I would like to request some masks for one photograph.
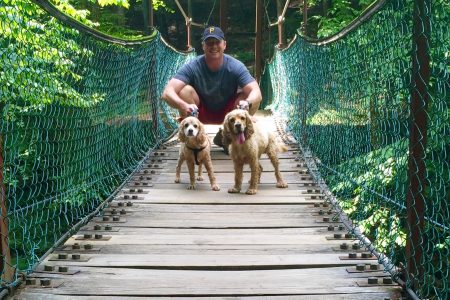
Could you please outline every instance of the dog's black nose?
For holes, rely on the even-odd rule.
[[[193,129],[189,129],[188,131],[188,135],[192,135],[193,133]]]
[[[236,123],[235,126],[236,129],[241,129],[242,128],[242,124],[240,123]]]

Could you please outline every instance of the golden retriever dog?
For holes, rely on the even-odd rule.
[[[210,152],[211,148],[211,143],[205,131],[204,126],[196,117],[189,116],[180,122],[178,134],[179,139],[182,143],[180,147],[179,156],[176,171],[175,183],[180,183],[180,177],[181,167],[184,161],[186,161],[189,173],[190,181],[189,190],[196,189],[195,164],[198,164],[198,175],[197,180],[201,181],[203,180],[202,173],[202,166],[204,165],[207,171],[209,178],[212,190],[219,192],[220,188],[217,184],[213,169]]]
[[[252,195],[257,193],[257,186],[260,181],[262,171],[262,167],[259,161],[262,154],[266,153],[275,169],[275,174],[278,188],[285,188],[288,186],[284,181],[279,170],[279,163],[277,155],[278,153],[287,151],[287,146],[276,138],[275,133],[268,132],[257,122],[252,121],[248,111],[240,109],[235,109],[226,115],[223,126],[223,144],[230,144],[230,154],[234,164],[235,176],[235,180],[234,187],[228,190],[229,193],[240,193],[243,177],[243,168],[244,164],[250,164],[251,176],[249,187],[246,192],[246,194]]]

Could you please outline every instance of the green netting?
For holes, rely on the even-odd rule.
[[[147,154],[149,150],[155,147],[175,130],[174,111],[160,101],[160,94],[167,81],[180,66],[193,55],[178,53],[166,45],[157,34],[144,40],[131,42],[113,40],[109,42],[97,34],[67,25],[51,15],[29,0],[0,0],[0,128],[0,156],[3,160],[3,168],[5,199],[1,199],[7,210],[2,213],[2,223],[9,226],[9,248],[12,256],[9,261],[7,248],[2,247],[2,284],[8,284],[17,279],[17,272],[21,270],[29,271],[55,242],[81,220],[85,218],[116,190]],[[2,242],[7,242],[8,234],[2,230]],[[12,270],[13,276],[6,276]]]
[[[450,202],[449,198],[450,180],[450,125],[449,120],[450,96],[450,30],[450,3],[446,0],[416,1],[424,6],[424,15],[413,17],[413,1],[388,0],[376,3],[373,14],[344,35],[330,40],[315,42],[297,37],[287,49],[277,50],[269,66],[271,82],[274,98],[270,106],[285,119],[288,127],[301,143],[305,154],[313,157],[311,164],[317,165],[317,176],[333,194],[329,199],[336,199],[340,207],[353,221],[355,233],[363,233],[371,242],[361,240],[375,252],[387,270],[423,299],[450,299]],[[420,73],[428,68],[420,64],[422,55],[413,41],[413,26],[416,22],[419,35],[424,36],[427,48],[425,54],[430,56],[430,81]],[[419,95],[418,106],[411,108],[412,94],[415,90]],[[409,155],[411,146],[424,152],[417,157]],[[426,92],[418,90],[421,82],[425,84]],[[424,111],[425,122],[420,121],[420,111]],[[413,61],[418,62],[417,71],[413,67]],[[411,132],[416,132],[417,138],[411,138]],[[411,205],[407,205],[407,199],[411,199]],[[421,175],[421,164],[425,169]]]

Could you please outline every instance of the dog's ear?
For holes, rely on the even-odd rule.
[[[184,130],[185,122],[184,120],[180,123],[178,133],[178,137],[181,142],[185,142],[186,140],[186,136]]]
[[[223,125],[222,138],[222,144],[227,145],[231,144],[232,140],[231,135],[233,131],[231,130],[230,125],[229,118],[230,120],[230,114],[227,114],[225,117]]]
[[[246,140],[250,138],[252,136],[254,132],[254,128],[252,120],[250,115],[248,111],[245,112],[246,116],[246,125],[245,136]]]
[[[199,121],[197,123],[198,127],[198,131],[199,130],[196,137],[197,141],[198,144],[201,145],[205,142],[207,136],[205,130],[204,124]]]

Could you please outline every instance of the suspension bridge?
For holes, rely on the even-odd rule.
[[[144,39],[129,41],[113,38],[91,29],[63,14],[46,0],[2,0],[0,7],[0,78],[2,83],[0,105],[1,270],[2,296],[17,299],[73,299],[202,298],[349,299],[448,299],[450,294],[449,267],[450,259],[449,142],[449,98],[450,8],[445,0],[378,1],[347,29],[330,39],[315,41],[297,35],[286,48],[276,48],[272,60],[266,64],[260,83],[264,96],[264,111],[260,111],[257,120],[278,133],[290,149],[280,156],[282,172],[290,187],[277,190],[271,165],[264,159],[260,191],[255,196],[227,194],[233,175],[231,159],[219,148],[212,149],[213,164],[221,191],[211,191],[207,179],[195,191],[185,190],[188,180],[185,168],[180,184],[173,183],[178,150],[176,113],[159,98],[164,85],[179,67],[194,56],[195,52],[178,52],[167,44],[156,31]],[[218,126],[208,125],[209,135],[217,133]]]

